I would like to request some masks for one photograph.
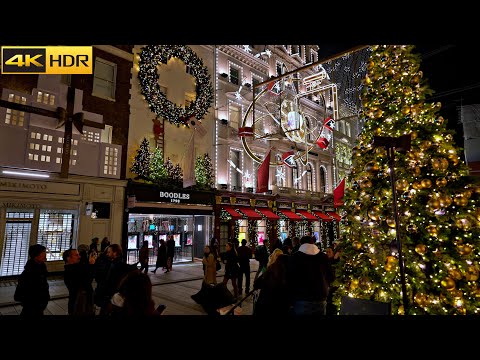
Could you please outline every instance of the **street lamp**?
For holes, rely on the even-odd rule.
[[[384,147],[387,151],[387,157],[390,174],[390,178],[393,200],[393,211],[395,223],[396,235],[396,242],[399,258],[399,262],[402,290],[402,298],[405,314],[408,314],[408,300],[406,288],[405,271],[400,238],[400,230],[398,214],[397,200],[395,182],[395,173],[394,169],[395,165],[395,150],[401,153],[405,153],[411,149],[411,134],[398,137],[385,137],[375,136],[372,145],[374,147]]]

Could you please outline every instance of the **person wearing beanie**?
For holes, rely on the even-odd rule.
[[[29,259],[26,264],[23,271],[18,280],[18,284],[14,296],[14,300],[21,302],[22,308],[21,316],[25,316],[34,317],[43,315],[50,299],[49,289],[49,285],[47,280],[48,272],[45,262],[46,262],[46,250],[45,246],[39,244],[35,244],[30,246],[28,251]]]

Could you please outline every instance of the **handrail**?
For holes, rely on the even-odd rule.
[[[256,291],[259,289],[253,289],[247,294],[238,302],[224,315],[233,315],[234,309],[236,308],[243,303],[243,301],[247,299],[249,297]]]

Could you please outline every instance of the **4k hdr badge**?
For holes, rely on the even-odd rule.
[[[1,73],[4,74],[93,74],[93,63],[92,46],[28,46],[24,47],[18,46],[2,46],[1,51],[2,56]]]

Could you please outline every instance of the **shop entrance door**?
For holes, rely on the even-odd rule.
[[[33,213],[29,213],[7,212],[6,226],[5,231],[0,268],[0,276],[9,276],[21,274],[28,259],[28,251],[33,217]]]

